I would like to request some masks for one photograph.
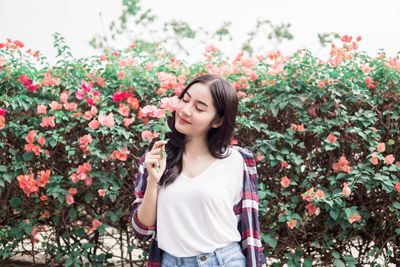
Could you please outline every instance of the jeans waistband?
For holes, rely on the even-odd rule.
[[[172,258],[176,261],[177,265],[182,265],[183,263],[187,263],[204,262],[208,259],[212,257],[216,257],[220,266],[224,264],[223,258],[225,258],[233,253],[233,252],[241,250],[241,248],[238,242],[235,242],[231,244],[221,248],[217,249],[213,252],[209,253],[202,253],[198,255],[190,257],[177,257],[172,255],[167,252],[163,251],[167,256],[168,257]]]

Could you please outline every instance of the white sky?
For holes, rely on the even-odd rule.
[[[233,55],[239,51],[242,43],[246,38],[245,34],[255,27],[256,19],[270,19],[274,24],[283,23],[292,23],[291,31],[295,39],[279,47],[285,54],[290,53],[299,48],[307,48],[317,55],[322,56],[326,55],[326,49],[321,51],[316,33],[329,32],[337,32],[341,34],[360,35],[364,38],[360,45],[360,50],[365,50],[371,55],[375,55],[381,47],[390,55],[394,55],[400,51],[400,0],[338,0],[334,1],[320,0],[248,0],[244,1],[226,0],[204,0],[200,1],[168,0],[142,0],[142,7],[152,9],[162,22],[173,19],[186,21],[194,27],[202,27],[211,31],[216,29],[226,21],[232,21],[231,31],[235,40],[219,48],[229,55]],[[87,43],[95,33],[100,33],[105,30],[112,19],[117,19],[121,12],[121,0],[0,0],[0,42],[4,42],[6,38],[17,39],[24,42],[26,46],[35,50],[39,50],[53,62],[56,53],[52,46],[53,40],[51,35],[55,32],[59,32],[65,37],[75,56],[80,57],[97,54]],[[200,59],[204,46],[194,44],[189,59]],[[266,51],[274,48],[270,42],[264,40],[256,45]],[[117,44],[118,49],[128,46],[127,40]],[[104,15],[102,20],[99,16],[100,11]],[[177,55],[184,59],[185,55]]]

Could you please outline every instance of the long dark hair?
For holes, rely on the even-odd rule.
[[[210,154],[214,157],[219,159],[227,157],[226,151],[229,144],[230,144],[235,124],[238,105],[238,98],[235,90],[229,82],[216,75],[208,74],[197,77],[187,84],[178,97],[178,99],[182,99],[187,90],[194,84],[199,83],[206,85],[209,87],[212,98],[212,100],[217,112],[211,123],[215,122],[222,119],[222,124],[217,128],[211,128],[207,134],[207,144]],[[184,147],[187,141],[186,136],[175,129],[175,110],[167,120],[168,124],[171,131],[165,135],[169,140],[165,148],[168,155],[167,160],[166,169],[159,182],[160,185],[167,186],[175,181],[181,172],[182,170],[182,159]]]

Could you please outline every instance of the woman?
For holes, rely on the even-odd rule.
[[[171,132],[167,134],[168,142],[162,140],[154,143],[149,151],[141,157],[139,169],[135,182],[135,198],[131,215],[134,234],[141,241],[151,240],[148,266],[261,266],[266,262],[260,239],[260,230],[258,216],[258,182],[254,157],[250,151],[240,147],[230,147],[230,143],[235,124],[238,102],[236,92],[227,81],[215,75],[205,75],[196,78],[187,85],[178,98],[180,99],[178,106],[168,121]]]

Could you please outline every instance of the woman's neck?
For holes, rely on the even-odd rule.
[[[185,144],[184,152],[183,153],[185,157],[193,158],[197,158],[201,157],[210,156],[210,153],[208,148],[207,141],[204,139],[197,138],[191,140]]]

